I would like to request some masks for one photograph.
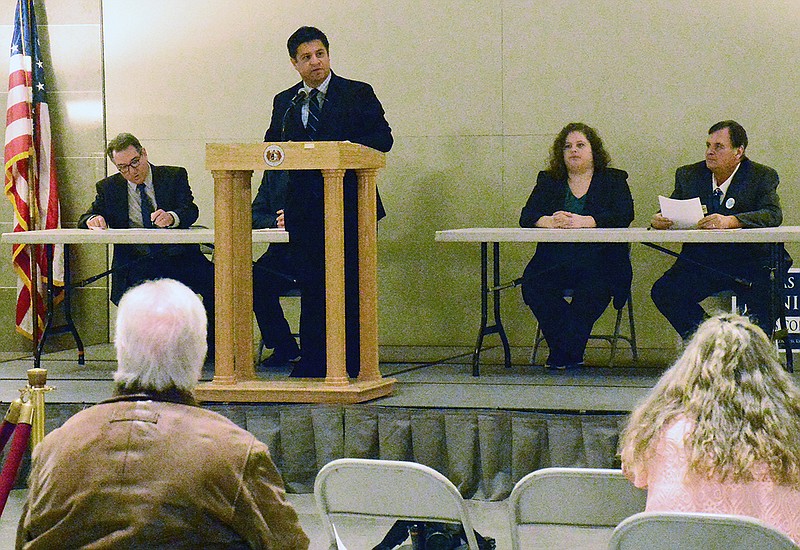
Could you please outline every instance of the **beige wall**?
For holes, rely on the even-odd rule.
[[[781,175],[786,224],[800,224],[795,193],[798,175],[791,132],[798,126],[797,69],[800,64],[800,13],[796,2],[765,0],[756,3],[677,0],[669,3],[627,0],[569,4],[552,0],[484,2],[448,1],[343,1],[339,2],[235,0],[51,1],[47,7],[55,70],[75,72],[70,78],[56,78],[62,111],[73,85],[94,100],[104,83],[107,136],[130,130],[142,139],[153,162],[186,165],[201,211],[200,223],[213,225],[212,179],[204,167],[204,143],[223,141],[260,141],[268,123],[273,95],[297,81],[284,47],[287,36],[301,24],[317,25],[329,35],[333,70],[344,76],[370,82],[384,105],[396,142],[378,182],[390,215],[380,225],[380,338],[383,345],[416,346],[473,345],[478,318],[478,246],[434,243],[435,230],[469,226],[514,226],[555,133],[568,121],[582,120],[597,128],[618,167],[628,170],[636,207],[635,225],[645,226],[656,207],[656,194],[670,192],[675,167],[702,159],[706,129],[722,118],[735,118],[749,130],[751,158],[775,167]],[[105,170],[97,134],[103,127],[61,116],[66,181],[65,220],[73,222],[93,196],[91,185]],[[649,287],[672,261],[644,247],[634,247],[634,301],[642,346],[670,348],[675,338],[649,301]],[[517,291],[509,291],[503,307],[511,344],[526,346],[532,337],[532,319]],[[517,277],[534,250],[532,245],[503,245],[506,278]],[[1,312],[13,311],[12,277],[4,267]],[[99,1],[101,5],[105,79],[99,71]],[[13,17],[13,1],[1,0],[3,22]],[[9,43],[9,26],[2,26],[0,44]],[[0,318],[12,332],[9,313]],[[87,271],[88,251],[78,269]],[[3,204],[4,220],[10,220],[10,208]]]

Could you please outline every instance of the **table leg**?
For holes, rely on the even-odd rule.
[[[54,326],[55,308],[55,300],[58,290],[53,280],[54,244],[44,244],[47,267],[47,281],[46,285],[47,301],[47,308],[45,324],[34,353],[34,367],[39,369],[44,346],[49,335],[70,332],[75,340],[78,350],[78,365],[85,365],[85,353],[84,346],[73,321],[71,313],[71,282],[69,245],[64,244],[64,298],[63,303],[65,324],[58,326]],[[36,284],[34,280],[32,288],[36,292]]]
[[[85,365],[85,351],[84,346],[73,320],[71,309],[71,302],[72,282],[70,264],[70,247],[66,243],[64,246],[64,299],[63,304],[65,321],[66,321],[65,327],[70,331],[76,343],[78,351],[78,361],[79,365]]]
[[[776,322],[780,324],[774,338],[783,340],[786,358],[786,368],[788,372],[793,373],[793,353],[789,331],[786,319],[785,290],[785,286],[784,275],[788,269],[786,265],[784,254],[784,247],[782,243],[772,243],[770,247],[772,259],[772,268],[770,272],[770,326],[775,328]],[[777,313],[777,319],[772,317]]]
[[[504,351],[504,363],[506,368],[510,368],[510,349],[507,337],[501,320],[500,297],[500,291],[510,285],[500,286],[500,267],[499,242],[493,243],[493,271],[492,275],[493,285],[490,289],[488,285],[488,243],[482,241],[481,246],[481,322],[472,361],[473,371],[473,376],[479,376],[480,356],[484,336],[495,334],[500,336]],[[488,299],[490,291],[492,293],[494,324],[488,326]]]
[[[504,351],[504,363],[506,369],[511,367],[510,349],[507,337],[501,320],[500,299],[500,291],[505,287],[501,287],[500,282],[500,243],[496,241],[493,245],[493,290],[494,323],[493,327],[500,336]]]
[[[488,277],[487,273],[488,255],[486,242],[481,242],[481,280],[480,284],[481,302],[481,320],[475,349],[473,353],[472,364],[473,376],[479,376],[479,370],[480,354],[484,336],[487,332],[488,308]]]

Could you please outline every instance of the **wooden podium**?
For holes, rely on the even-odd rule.
[[[385,165],[384,153],[348,142],[281,142],[248,144],[206,144],[206,168],[211,170],[214,180],[215,218],[215,259],[216,341],[215,374],[212,382],[199,385],[195,390],[200,401],[331,403],[353,403],[366,401],[391,394],[397,380],[381,377],[378,364],[376,181],[377,170]],[[253,364],[251,185],[253,170],[300,170],[320,169],[324,178],[325,226],[327,375],[325,379],[288,379],[284,381],[258,380]],[[354,169],[358,177],[358,209],[360,317],[360,374],[354,382],[348,378],[345,361],[344,228],[342,208],[344,174],[347,169]]]

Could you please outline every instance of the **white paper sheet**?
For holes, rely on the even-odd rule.
[[[673,221],[672,229],[686,229],[695,228],[698,222],[704,215],[700,199],[698,197],[683,200],[677,199],[673,199],[659,195],[659,203],[662,216],[663,216]]]

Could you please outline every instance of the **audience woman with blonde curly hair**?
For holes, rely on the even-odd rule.
[[[743,515],[757,518],[785,533],[800,545],[800,392],[780,363],[774,345],[760,328],[741,315],[725,314],[707,320],[698,329],[681,357],[662,377],[646,399],[633,412],[622,435],[620,447],[623,469],[635,485],[648,490],[646,510],[721,513]]]

